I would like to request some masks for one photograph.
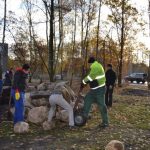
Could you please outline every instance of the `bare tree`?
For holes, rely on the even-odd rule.
[[[101,12],[102,0],[100,0],[99,3],[100,3],[99,6],[98,19],[97,32],[97,36],[96,49],[96,60],[98,56],[99,42],[99,38],[100,26]]]
[[[5,38],[6,24],[6,19],[7,5],[7,0],[4,0],[4,20],[3,31],[2,44],[2,51],[4,51],[5,45],[4,47],[5,42]],[[2,55],[0,51],[0,79],[2,79]]]
[[[140,25],[140,24],[137,18],[138,16],[138,12],[136,8],[132,6],[129,2],[129,0],[124,0],[114,1],[116,0],[109,1],[109,0],[105,2],[107,3],[110,8],[112,14],[110,16],[109,14],[109,19],[113,22],[116,27],[116,30],[118,38],[118,44],[120,48],[118,55],[119,56],[118,63],[118,85],[119,87],[122,86],[122,77],[123,65],[125,53],[125,47],[129,38],[132,34],[134,30],[132,27],[133,26],[133,22],[137,24],[135,25]]]
[[[125,0],[122,0],[121,11],[122,11],[121,14],[121,36],[120,49],[121,47],[120,52],[120,56],[119,67],[118,82],[118,86],[121,87],[121,86],[122,80],[121,82],[122,78],[122,72],[123,58],[124,45],[125,39],[124,35],[125,25],[124,20],[125,16],[124,18],[125,8]]]
[[[35,46],[35,36],[33,24],[32,13],[33,9],[32,11],[33,7],[32,9],[33,4],[32,6],[32,0],[25,0],[25,4],[27,11],[27,16],[26,14],[28,22],[29,26],[28,25],[29,33],[29,41],[28,46],[29,44],[30,59],[30,65],[32,69],[31,70],[31,74],[29,80],[30,83],[32,78],[32,77],[35,72],[37,68],[37,52]]]
[[[50,21],[48,21],[49,23],[49,30],[50,28],[49,36],[47,36],[48,44],[47,42],[48,48],[48,69],[49,67],[48,72],[50,81],[53,81],[54,80],[53,76],[54,78],[54,47],[53,43],[54,37],[54,27],[53,29],[54,22],[53,24],[54,18],[54,0],[49,1],[51,2],[49,5],[48,1],[44,0],[42,0],[45,6],[46,12],[46,19]],[[45,29],[48,30],[48,28]],[[45,32],[48,33],[48,31]]]
[[[74,19],[74,32],[72,33],[73,35],[72,41],[73,39],[72,43],[73,42],[72,52],[71,65],[72,66],[71,69],[71,74],[70,85],[71,87],[73,79],[74,71],[74,66],[73,68],[74,64],[74,57],[76,46],[76,32],[77,20],[76,22],[77,18],[77,5],[75,0],[74,3],[74,12],[75,10]]]
[[[148,88],[150,91],[150,50],[148,56],[149,54],[149,61],[148,74]],[[148,1],[149,3],[148,9],[149,19],[149,38],[150,36],[150,0]]]

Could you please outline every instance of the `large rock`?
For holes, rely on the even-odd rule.
[[[15,124],[14,128],[14,132],[17,133],[27,133],[29,130],[29,124],[25,122],[19,122]]]
[[[44,106],[39,106],[41,107],[36,107],[31,109],[28,114],[28,119],[30,122],[38,124],[44,122],[46,119],[47,121],[48,115],[48,111],[49,109],[48,108]]]
[[[56,84],[57,83],[52,82],[54,83],[50,83],[47,85],[47,89],[50,91],[52,91],[54,88]]]
[[[69,118],[68,113],[66,110],[60,110],[60,111],[56,113],[56,119],[60,120],[64,122],[68,122]]]
[[[46,130],[50,130],[54,128],[55,128],[55,123],[56,122],[52,121],[51,122],[45,121],[42,126],[43,126],[43,129]]]
[[[50,91],[34,91],[36,92],[31,92],[30,95],[31,99],[35,99],[46,98],[50,98],[48,97],[52,94],[51,93]],[[31,101],[31,103],[32,103],[32,102]]]
[[[41,91],[49,89],[48,88],[46,83],[42,83],[37,86],[37,90]]]
[[[35,91],[37,90],[36,86],[32,85],[30,85],[26,88],[26,92]]]
[[[29,108],[33,108],[34,107],[31,103],[31,100],[30,93],[25,93],[25,99],[24,106]]]
[[[106,145],[105,150],[124,150],[124,144],[121,142],[117,140],[113,140],[111,141]]]
[[[49,106],[50,105],[49,102],[49,98],[41,98],[39,99],[32,99],[31,101],[32,105],[34,105],[36,107],[45,106]]]
[[[64,81],[56,83],[55,88],[57,87],[64,86],[69,82],[67,81]]]

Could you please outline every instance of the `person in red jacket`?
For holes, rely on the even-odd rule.
[[[15,73],[14,76],[12,87],[11,94],[12,97],[15,105],[14,121],[14,125],[15,124],[18,122],[24,121],[24,105],[25,93],[25,89],[27,85],[26,84],[26,79],[27,79],[30,66],[27,64],[25,64],[21,67],[23,68],[18,68]],[[19,98],[16,97],[16,91],[20,92],[19,93]]]

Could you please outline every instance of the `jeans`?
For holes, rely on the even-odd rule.
[[[15,108],[14,119],[14,124],[16,124],[18,122],[24,121],[24,104],[25,96],[25,92],[20,92],[20,96],[19,100],[16,100],[15,95],[15,91],[13,88],[11,91],[11,95],[14,101]]]
[[[51,122],[54,115],[56,109],[56,105],[57,105],[65,109],[66,110],[67,110],[69,118],[69,126],[74,126],[74,118],[73,109],[71,105],[63,98],[62,94],[52,94],[49,99],[50,104],[51,106],[48,117],[48,121]]]

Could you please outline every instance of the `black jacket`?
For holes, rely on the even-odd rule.
[[[115,83],[116,78],[116,74],[112,69],[108,69],[105,74],[106,78],[106,86],[112,85],[112,87]]]
[[[24,73],[22,69],[18,69],[15,73],[14,76],[12,88],[14,89],[18,89],[19,91],[24,92],[26,87],[26,80],[28,76],[25,72]]]
[[[12,85],[12,81],[13,75],[12,71],[7,71],[5,75],[5,77],[4,81],[3,86],[11,86]]]

